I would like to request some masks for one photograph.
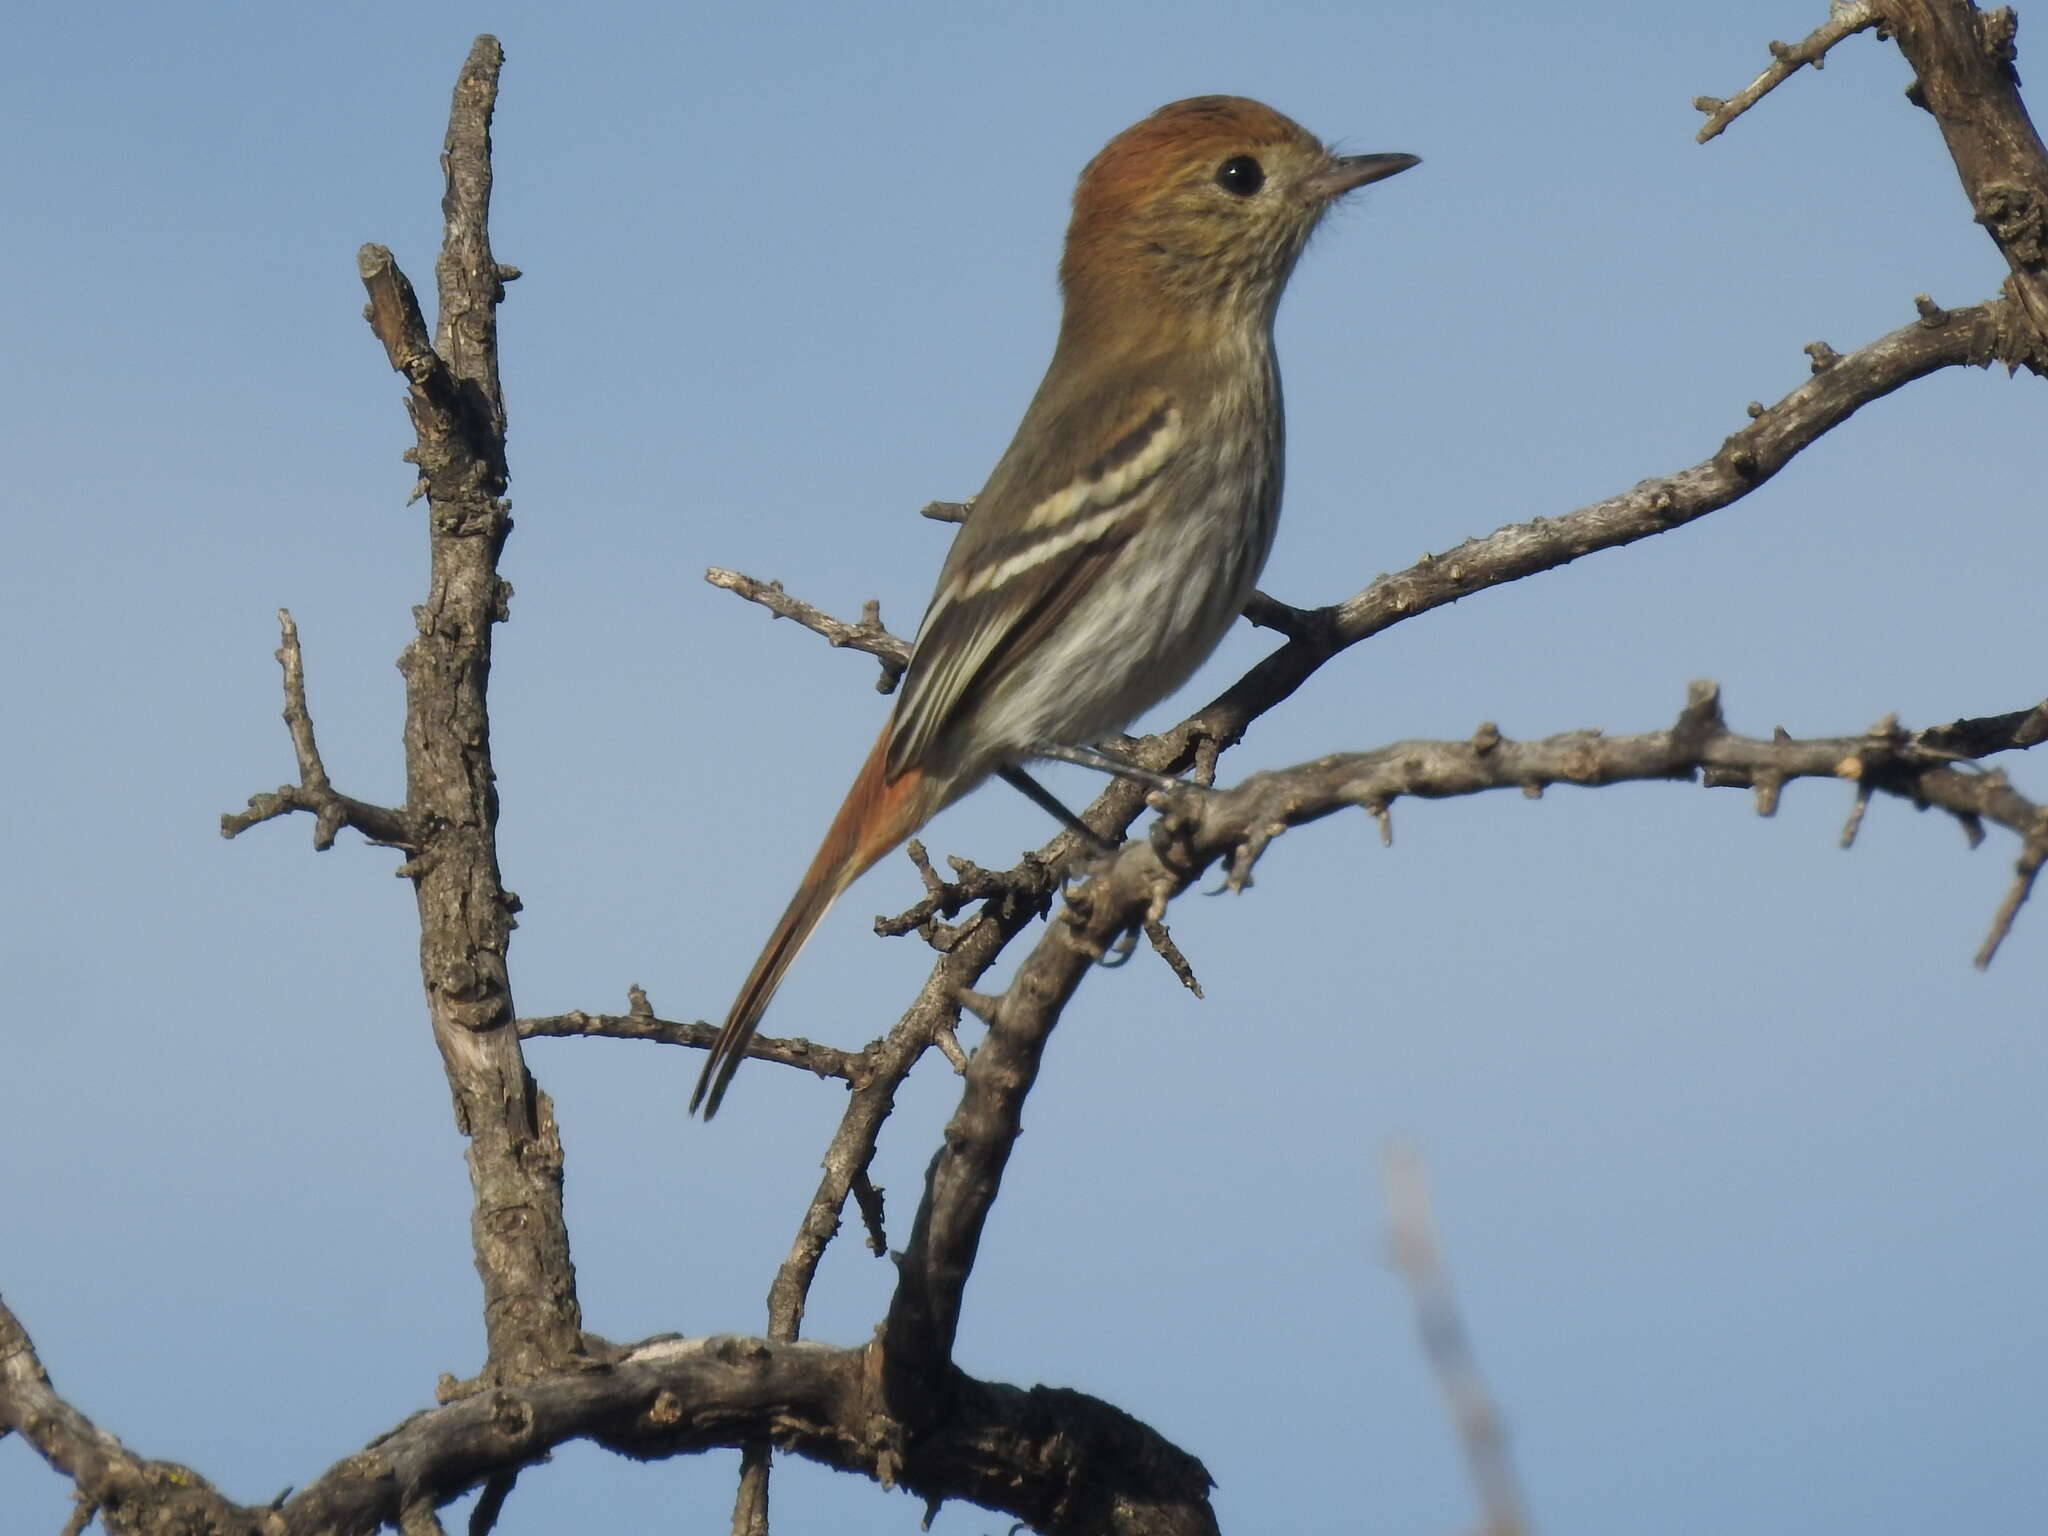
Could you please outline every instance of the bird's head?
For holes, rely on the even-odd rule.
[[[1078,182],[1061,275],[1070,317],[1094,329],[1101,309],[1177,314],[1179,324],[1267,325],[1297,258],[1325,211],[1346,193],[1419,163],[1409,154],[1338,155],[1286,116],[1254,100],[1229,96],[1202,96],[1171,103],[1113,138],[1086,167]]]

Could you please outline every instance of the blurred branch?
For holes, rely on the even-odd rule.
[[[1980,758],[2004,751],[2030,748],[2048,739],[2048,699],[2030,708],[1990,717],[1959,719],[1945,726],[1925,728],[1915,739],[1923,746],[1969,758]]]
[[[1405,1143],[1388,1147],[1382,1166],[1392,1262],[1409,1288],[1425,1353],[1445,1399],[1482,1506],[1484,1536],[1527,1536],[1531,1525],[1509,1452],[1506,1426],[1474,1358],[1462,1315],[1441,1257],[1428,1182],[1419,1154]]]
[[[901,1377],[891,1401],[941,1379],[950,1360],[962,1294],[1049,1036],[1081,980],[1122,934],[1161,918],[1169,901],[1220,863],[1230,889],[1244,889],[1263,850],[1287,829],[1354,806],[1383,819],[1399,797],[1443,799],[1508,788],[1537,799],[1549,785],[1701,780],[1710,787],[1751,787],[1762,815],[1774,810],[1783,785],[1799,778],[1827,778],[1947,811],[1970,833],[1987,820],[2017,833],[2022,845],[2016,878],[1979,963],[1997,946],[2048,852],[2048,815],[1993,771],[1964,770],[1952,754],[1927,747],[1888,720],[1859,737],[1760,740],[1728,731],[1713,684],[1697,682],[1670,730],[1621,737],[1581,730],[1530,742],[1510,741],[1489,723],[1467,741],[1413,740],[1254,775],[1234,787],[1157,797],[1161,815],[1147,841],[1126,844],[1106,867],[1079,888],[1019,966],[1004,993],[976,1000],[989,1032],[968,1063],[962,1097],[928,1172],[924,1196],[900,1262],[900,1282],[881,1336],[887,1365]],[[1038,860],[1018,867],[1028,888]]]

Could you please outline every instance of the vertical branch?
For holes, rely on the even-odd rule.
[[[580,1323],[561,1201],[561,1149],[549,1104],[525,1072],[505,960],[517,902],[501,881],[495,842],[497,815],[487,704],[493,625],[505,619],[510,590],[496,572],[511,523],[506,502],[505,416],[498,381],[495,309],[513,272],[491,256],[487,225],[491,178],[489,129],[503,53],[494,37],[478,38],[456,84],[445,149],[444,246],[436,268],[440,294],[439,346],[428,340],[414,292],[385,249],[366,245],[358,263],[370,300],[366,315],[396,370],[406,375],[417,444],[411,451],[429,507],[430,571],[428,597],[415,611],[417,634],[399,660],[406,687],[407,810],[424,835],[402,872],[414,881],[421,928],[421,965],[433,1031],[448,1075],[458,1128],[466,1137],[474,1201],[472,1237],[484,1292],[490,1380],[520,1380],[538,1374],[578,1351]]]

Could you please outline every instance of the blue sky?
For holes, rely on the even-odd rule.
[[[1691,97],[1733,92],[1822,6],[1222,6],[1156,5],[81,7],[24,14],[0,70],[8,156],[0,653],[15,726],[0,951],[7,986],[1,1284],[64,1392],[129,1443],[262,1501],[404,1417],[481,1350],[462,1164],[419,994],[410,901],[386,854],[354,843],[314,859],[303,823],[220,842],[215,818],[291,774],[272,658],[279,605],[298,616],[327,764],[351,794],[400,794],[398,654],[424,577],[399,387],[361,321],[353,251],[378,240],[429,286],[448,87],[476,31],[503,37],[496,249],[525,272],[503,313],[518,591],[494,678],[506,877],[526,902],[511,962],[521,1012],[617,1008],[637,981],[666,1015],[719,1015],[884,712],[871,666],[702,584],[707,564],[778,578],[822,607],[914,625],[948,536],[915,509],[977,488],[1039,377],[1057,314],[1052,277],[1072,176],[1107,136],[1167,99],[1218,89],[1260,96],[1350,149],[1414,151],[1424,166],[1355,200],[1303,261],[1279,322],[1290,409],[1289,498],[1266,589],[1313,604],[1506,521],[1557,513],[1694,461],[1805,375],[1804,342],[1851,347],[1907,321],[1917,291],[1956,306],[1992,296],[2002,273],[1890,46],[1860,37],[1703,149]],[[1990,975],[1967,964],[2009,876],[2009,837],[1969,854],[1952,824],[1880,802],[1852,854],[1834,848],[1847,792],[1799,784],[1766,822],[1736,793],[1667,785],[1398,807],[1391,851],[1355,816],[1281,838],[1247,896],[1182,901],[1174,929],[1209,991],[1197,1004],[1155,962],[1092,978],[1057,1035],[968,1299],[961,1363],[986,1376],[1100,1392],[1207,1460],[1226,1530],[1458,1530],[1472,1501],[1381,1239],[1375,1160],[1401,1134],[1430,1160],[1450,1263],[1541,1525],[1578,1534],[2013,1529],[2038,1510],[2048,917],[2030,910]],[[1740,730],[1817,735],[2020,708],[2042,695],[2040,381],[1966,371],[1871,406],[1754,497],[1692,528],[1430,614],[1341,658],[1225,761],[1225,775],[1412,736],[1658,727],[1708,675]],[[839,1103],[835,1088],[756,1066],[711,1128],[681,1118],[696,1060],[613,1042],[543,1042],[529,1056],[560,1112],[586,1321],[605,1335],[754,1330]],[[917,895],[900,858],[857,886],[794,971],[768,1026],[857,1046],[887,1027],[926,969],[912,940],[876,941],[866,920]],[[723,1528],[733,1457],[631,1467],[579,1448],[523,1480],[501,1530]],[[796,1464],[777,1474],[779,1530],[910,1531],[915,1502]],[[878,1169],[899,1238],[954,1085],[932,1062],[891,1120]],[[847,1241],[829,1256],[809,1313],[813,1337],[860,1341],[885,1303],[889,1268]],[[1045,835],[1038,813],[998,788],[947,813],[930,843],[995,866]],[[0,1442],[0,1526],[54,1530],[65,1488],[15,1440]],[[1178,702],[1195,705],[1272,642],[1242,631]],[[980,1536],[1004,1521],[951,1507],[934,1528]],[[2037,799],[2048,767],[2009,764]]]

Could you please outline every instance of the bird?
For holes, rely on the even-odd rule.
[[[1283,410],[1271,328],[1285,284],[1322,216],[1348,193],[1419,164],[1409,153],[1339,155],[1278,110],[1244,97],[1209,94],[1169,103],[1111,139],[1079,175],[1061,265],[1062,318],[1052,360],[1014,436],[956,535],[921,623],[893,711],[724,1021],[689,1103],[713,1117],[785,972],[830,905],[853,881],[949,805],[997,773],[1056,808],[1020,771],[1022,762],[1095,744],[1177,689],[1213,651],[1250,596],[1273,541],[1283,486]]]

